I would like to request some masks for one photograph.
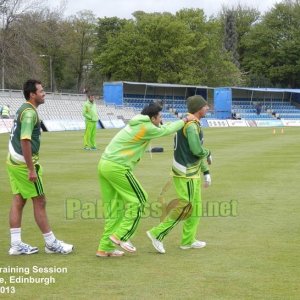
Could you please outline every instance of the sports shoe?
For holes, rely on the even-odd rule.
[[[99,150],[95,147],[91,147],[90,150],[94,151]]]
[[[184,250],[194,248],[198,249],[200,248],[204,248],[206,246],[206,242],[202,241],[195,240],[197,241],[194,242],[190,245],[181,245],[180,248]]]
[[[115,249],[111,251],[105,251],[99,250],[96,252],[96,256],[101,257],[120,257],[124,255],[124,252],[116,249]]]
[[[46,243],[45,248],[45,252],[49,254],[56,253],[67,254],[73,251],[73,245],[65,243],[66,242],[61,241],[56,239],[51,246]]]
[[[153,236],[150,231],[147,231],[146,233],[149,238],[152,242],[153,247],[160,253],[163,254],[166,252],[163,245],[163,242],[162,242],[158,240],[154,237]]]
[[[136,247],[134,247],[132,243],[128,240],[126,241],[122,241],[116,238],[116,237],[112,235],[109,237],[111,241],[117,245],[118,245],[122,248],[128,252],[131,252],[132,253],[136,251]]]
[[[8,252],[10,256],[11,255],[20,255],[24,254],[28,255],[33,254],[38,252],[40,250],[36,247],[32,247],[31,245],[21,242],[19,244],[11,246],[11,247]]]
[[[90,150],[90,148],[89,147],[85,147],[82,149],[86,150]]]

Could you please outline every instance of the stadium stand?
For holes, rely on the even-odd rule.
[[[155,101],[160,101],[163,105],[163,109],[162,114],[164,122],[176,120],[186,113],[186,108],[184,92],[185,86],[182,87],[181,95],[171,95],[167,93],[162,94],[154,93],[142,94],[143,89],[138,85],[138,90],[132,83],[127,87],[133,87],[134,93],[124,93],[121,97],[122,101],[117,105],[112,103],[105,103],[101,100],[97,98],[96,103],[100,120],[99,127],[110,128],[116,128],[124,126],[132,117],[140,112],[145,105]],[[300,120],[300,109],[294,105],[288,96],[280,98],[273,97],[269,98],[265,97],[261,91],[258,97],[253,97],[253,91],[246,91],[240,88],[232,88],[233,92],[232,97],[231,108],[232,114],[243,120],[268,120],[277,119]],[[46,104],[39,106],[39,114],[41,119],[49,130],[65,130],[84,129],[84,124],[82,113],[82,107],[85,100],[86,102],[86,94],[46,93]],[[9,103],[10,107],[12,117],[25,99],[21,90],[2,90],[0,93],[0,106]],[[213,97],[207,93],[211,109],[208,113],[205,119],[215,119]],[[261,103],[261,111],[258,113],[256,105]]]
[[[45,124],[54,124],[54,122],[64,122],[65,126],[55,126],[56,130],[65,128],[66,123],[72,123],[71,130],[76,128],[75,124],[78,123],[79,129],[83,129],[84,126],[82,114],[82,108],[83,104],[86,100],[86,94],[73,94],[51,93],[46,94],[45,104],[40,106],[38,109],[40,118]],[[117,106],[112,105],[106,106],[99,98],[96,103],[100,121],[108,121],[111,127],[119,127],[133,117],[137,112],[134,108]],[[4,91],[0,91],[0,105],[9,104],[11,109],[11,116],[13,117],[20,106],[25,100],[22,91],[14,90],[6,90]],[[118,120],[122,120],[124,122],[118,122]]]
[[[103,98],[106,104],[111,104],[120,105],[133,108],[139,113],[145,105],[157,101],[163,104],[163,113],[162,111],[163,121],[173,121],[178,119],[182,114],[186,113],[186,108],[185,99],[190,96],[197,94],[202,96],[207,99],[212,99],[211,96],[213,89],[206,86],[177,84],[157,83],[136,82],[121,81],[117,82],[105,82],[103,85]]]
[[[152,102],[160,102],[163,106],[162,116],[164,121],[172,121],[176,120],[180,117],[182,113],[186,112],[186,107],[184,97],[177,97],[174,99],[168,96],[165,97],[152,95],[148,95],[145,97],[142,95],[127,95],[125,94],[123,99],[125,107],[134,108],[137,113],[142,110],[144,106]]]
[[[251,120],[260,119],[273,119],[274,117],[278,117],[286,119],[300,119],[300,109],[297,108],[289,102],[285,101],[273,101],[270,99],[264,100],[262,104],[262,108],[261,113],[257,114],[257,111],[255,105],[261,100],[257,99],[250,101],[247,99],[234,99],[232,102],[232,111],[239,115],[243,119]]]
[[[82,120],[82,106],[86,99],[86,95],[76,94],[57,94],[47,93],[45,105],[41,105],[39,108],[39,114],[41,119],[47,119],[51,120],[64,119],[69,118],[67,119]],[[137,113],[131,108],[125,107],[121,107],[109,106],[102,104],[98,99],[96,104],[99,112],[100,119],[104,118],[110,119],[111,116],[128,120],[133,117]],[[11,112],[13,116],[20,106],[23,101],[24,103],[24,97],[21,91],[10,91],[0,93],[0,105],[7,104],[11,105]]]

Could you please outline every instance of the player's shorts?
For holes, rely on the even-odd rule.
[[[9,176],[12,192],[14,195],[19,194],[25,199],[39,196],[44,194],[43,184],[42,179],[42,169],[41,165],[37,164],[35,166],[36,171],[37,175],[37,180],[34,182],[29,181],[28,176],[28,168],[25,166],[7,164],[7,168]]]

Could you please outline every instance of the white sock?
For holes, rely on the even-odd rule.
[[[56,238],[52,231],[51,231],[48,233],[43,234],[43,236],[45,240],[46,244],[50,245],[54,244],[53,243],[56,239]]]
[[[11,245],[19,245],[17,244],[21,243],[21,228],[10,228],[11,240]]]

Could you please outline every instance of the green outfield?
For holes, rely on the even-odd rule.
[[[22,237],[24,241],[40,248],[40,254],[10,257],[7,253],[9,246],[8,213],[10,208],[11,194],[5,167],[8,134],[0,134],[0,298],[35,299],[247,299],[299,299],[300,257],[300,202],[299,198],[300,142],[300,128],[285,128],[283,135],[278,128],[274,135],[271,128],[210,128],[204,130],[206,147],[213,152],[212,187],[203,191],[204,215],[200,223],[199,237],[208,243],[207,248],[182,251],[179,247],[181,225],[176,227],[164,242],[167,254],[163,255],[155,252],[144,231],[158,223],[162,211],[157,200],[162,188],[167,181],[172,159],[172,137],[154,140],[152,146],[163,146],[165,151],[151,155],[147,152],[134,172],[149,195],[150,202],[136,234],[132,239],[138,253],[119,258],[97,258],[95,254],[103,225],[97,176],[97,165],[102,151],[117,130],[97,130],[98,152],[89,152],[82,150],[83,132],[43,133],[40,161],[44,168],[44,183],[48,202],[47,206],[50,222],[57,237],[75,245],[75,252],[67,256],[44,254],[43,239],[33,219],[32,206],[30,200],[24,212]],[[34,278],[54,279],[52,283],[12,283],[8,281],[21,280],[30,276]],[[24,268],[22,272],[11,274],[4,273],[7,267]],[[51,269],[65,270],[65,273],[42,273]],[[8,294],[10,287],[15,287],[15,295]],[[171,197],[172,191],[171,187],[164,196]],[[30,274],[24,274],[27,267]]]

